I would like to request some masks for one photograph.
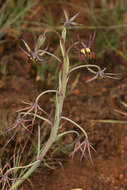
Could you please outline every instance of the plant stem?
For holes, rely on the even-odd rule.
[[[88,70],[90,68],[88,67],[93,67],[98,69],[99,71],[100,69],[101,68],[97,65],[93,65],[87,64],[89,65],[80,65],[75,67],[70,70],[68,74],[69,74],[74,71],[81,68],[85,68],[85,66]],[[93,72],[93,71],[92,70],[92,72]]]
[[[60,80],[59,83],[59,89],[58,93],[56,90],[56,111],[55,115],[54,124],[51,130],[50,136],[48,140],[44,146],[43,146],[37,159],[39,161],[36,163],[22,176],[23,180],[16,181],[12,186],[10,189],[11,190],[15,190],[19,185],[23,183],[23,181],[29,177],[37,168],[40,164],[46,154],[52,145],[56,140],[60,122],[61,120],[61,115],[62,113],[64,100],[66,91],[66,87],[68,79],[68,75],[69,65],[68,63],[67,65],[67,59],[69,64],[69,61],[69,60],[65,50],[65,40],[66,36],[65,34],[64,39],[61,39],[62,48],[61,49],[63,58],[63,62],[61,72],[61,77],[58,79]],[[37,101],[43,94],[44,93],[40,94],[36,100]],[[54,92],[54,90],[50,90],[52,91],[46,91],[49,92]],[[64,27],[64,31],[66,34],[66,30]]]
[[[23,175],[22,180],[15,181],[17,182],[12,185],[12,187],[8,190],[16,190],[18,186],[22,184],[31,174],[35,171],[38,166],[39,168],[39,166],[41,162],[42,161],[39,161],[35,163],[27,172]]]

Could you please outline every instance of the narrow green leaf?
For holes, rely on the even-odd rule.
[[[38,141],[37,154],[37,159],[40,153],[40,143],[41,145],[40,136],[40,125],[38,125]]]

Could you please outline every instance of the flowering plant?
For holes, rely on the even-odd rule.
[[[58,35],[59,39],[61,54],[61,59],[55,55],[47,51],[47,46],[45,49],[41,49],[41,47],[44,43],[46,38],[46,31],[44,34],[40,35],[35,44],[34,50],[32,50],[27,43],[23,40],[26,50],[21,48],[24,53],[34,62],[42,61],[45,54],[49,55],[56,59],[61,65],[59,72],[58,86],[56,90],[47,90],[39,94],[36,99],[34,103],[26,103],[28,106],[25,108],[20,110],[20,120],[18,120],[18,124],[15,124],[13,128],[18,127],[20,122],[23,126],[27,128],[25,124],[27,125],[28,119],[32,118],[30,124],[30,120],[28,125],[33,126],[36,119],[40,119],[45,122],[46,122],[50,129],[50,134],[48,139],[42,146],[41,142],[41,138],[40,127],[38,123],[38,134],[37,153],[36,158],[29,164],[25,166],[21,166],[9,168],[5,173],[2,173],[2,180],[7,179],[7,185],[9,185],[10,190],[14,190],[36,170],[40,165],[45,156],[50,149],[53,144],[65,135],[74,133],[76,136],[76,140],[74,144],[74,150],[71,154],[73,158],[75,154],[79,149],[81,152],[81,161],[84,157],[87,158],[87,153],[92,163],[93,163],[91,153],[91,149],[95,151],[92,145],[89,141],[89,138],[84,128],[77,123],[71,119],[63,115],[63,107],[67,89],[68,81],[70,75],[73,71],[81,68],[85,68],[95,75],[94,77],[85,82],[90,82],[94,80],[99,78],[103,79],[107,77],[114,79],[118,79],[117,74],[111,73],[105,73],[106,68],[102,69],[96,64],[82,64],[78,66],[71,68],[70,65],[70,61],[69,57],[70,49],[74,46],[66,47],[67,35],[68,29],[72,29],[78,23],[73,22],[75,18],[80,14],[78,13],[69,19],[65,10],[64,12],[66,20],[63,24],[62,34]],[[79,51],[80,59],[86,61],[86,57],[93,59],[95,54],[92,48],[95,37],[95,31],[94,34],[90,36],[87,44],[83,42],[79,39],[75,44],[80,46]],[[56,100],[55,101],[55,114],[53,119],[50,118],[48,113],[43,109],[39,105],[39,99],[48,93],[55,93]],[[61,120],[65,120],[70,123],[75,127],[79,129],[80,133],[75,130],[71,130],[67,131],[61,133],[59,129],[61,124]],[[14,180],[14,176],[16,170],[21,170],[21,172],[17,179],[19,180]],[[82,136],[82,139],[79,137],[81,132]],[[41,111],[44,115],[39,114]],[[11,180],[14,182],[10,185]],[[7,176],[11,173],[11,176]],[[4,182],[4,188],[6,185]]]

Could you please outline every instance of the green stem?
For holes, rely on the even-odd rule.
[[[15,182],[9,190],[16,190],[18,186],[22,184],[27,178],[28,180],[28,178],[40,165],[41,161],[39,161],[35,163],[23,176],[21,180],[16,181],[16,184]]]
[[[38,103],[40,97],[47,93],[52,93],[52,92],[56,93],[58,91],[54,90],[47,90],[38,95],[38,97],[36,99],[36,103]]]
[[[68,75],[69,65],[67,63],[67,59],[69,63],[69,60],[66,53],[65,48],[66,35],[65,35],[64,34],[64,39],[62,39],[62,43],[61,48],[63,58],[62,71],[61,69],[62,74],[61,78],[58,80],[61,80],[59,84],[61,83],[61,85],[59,87],[59,92],[53,90],[49,91],[46,91],[38,96],[36,100],[37,103],[39,99],[45,93],[52,92],[56,92],[56,110],[54,124],[51,130],[50,136],[48,140],[41,150],[40,153],[40,154],[37,159],[39,161],[34,165],[22,176],[23,180],[17,181],[12,186],[10,189],[11,190],[15,190],[19,185],[23,183],[23,181],[29,177],[36,169],[40,164],[46,154],[52,145],[56,140],[60,122],[61,121],[61,117],[63,106],[64,99],[65,97],[67,81]],[[66,34],[66,29],[64,27],[63,33],[61,34],[65,33]]]
[[[83,133],[88,140],[88,138],[87,133],[85,131],[81,126],[72,120],[66,117],[63,116],[60,118],[68,121],[79,128]]]
[[[86,68],[93,67],[99,69],[97,70],[101,70],[101,68],[97,65],[79,65],[81,66],[77,66],[71,69],[68,74],[69,74],[74,71],[81,68],[85,68],[86,66]],[[92,70],[92,72],[93,72],[93,71]]]

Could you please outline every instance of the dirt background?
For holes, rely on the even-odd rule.
[[[85,70],[74,72],[69,82],[69,88],[70,90],[65,100],[64,109],[64,113],[83,127],[88,132],[89,139],[96,151],[96,153],[91,151],[94,165],[91,164],[89,159],[84,159],[80,163],[80,153],[77,153],[73,160],[69,156],[61,158],[59,163],[58,161],[54,170],[42,166],[30,177],[30,181],[28,181],[19,188],[21,190],[26,190],[30,189],[37,190],[69,190],[81,188],[83,190],[127,190],[127,123],[121,124],[120,122],[116,123],[101,123],[94,120],[105,119],[125,121],[127,120],[127,115],[119,113],[116,110],[126,113],[127,108],[122,105],[121,101],[127,102],[127,73],[121,69],[121,65],[126,66],[126,63],[119,57],[113,53],[111,54],[107,54],[98,61],[102,68],[108,65],[108,72],[121,73],[119,80],[106,79],[102,80],[97,80],[90,83],[84,82],[93,75],[85,71]],[[39,81],[37,83],[30,71],[30,66],[26,62],[26,58],[20,50],[17,41],[11,38],[7,46],[9,48],[4,47],[4,50],[1,50],[1,59],[4,59],[7,65],[7,73],[5,76],[1,76],[0,83],[0,109],[3,116],[5,112],[10,113],[16,119],[16,111],[22,108],[22,101],[33,102],[39,93],[46,89],[50,89],[51,86],[46,85],[46,82],[43,83]],[[51,97],[46,97],[42,100],[41,104],[48,110],[52,104]]]
[[[84,83],[90,76],[83,71],[81,71],[74,74],[74,76],[78,76],[78,82],[74,89],[68,94],[64,104],[65,111],[70,117],[80,124],[83,125],[88,134],[89,139],[96,151],[96,153],[92,152],[94,167],[87,159],[83,159],[80,163],[80,153],[75,156],[73,161],[71,158],[61,158],[61,162],[52,170],[42,167],[35,172],[30,179],[32,183],[33,189],[43,190],[53,190],[57,189],[66,190],[70,190],[74,188],[78,188],[90,190],[113,190],[117,189],[122,190],[127,190],[127,164],[126,160],[127,154],[127,124],[119,124],[121,123],[111,124],[99,123],[92,120],[103,119],[126,120],[126,117],[115,111],[115,109],[126,112],[126,108],[120,104],[120,101],[126,101],[127,82],[126,73],[121,72],[121,80],[115,80],[107,79],[94,81],[90,83]],[[23,68],[18,64],[14,64],[13,60],[11,65],[9,59],[10,69],[10,74],[1,81],[3,86],[0,89],[0,108],[2,112],[8,111],[15,115],[17,110],[22,108],[22,100],[29,102],[34,100],[39,93],[39,92],[43,90],[43,84],[35,82],[28,73],[25,73]],[[113,72],[119,72],[120,70],[119,65],[115,63],[118,58],[112,57],[112,62],[110,62],[113,68]],[[23,190],[31,188],[31,184],[27,183],[20,188]],[[68,86],[71,88],[73,83],[73,79]]]

